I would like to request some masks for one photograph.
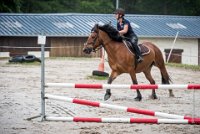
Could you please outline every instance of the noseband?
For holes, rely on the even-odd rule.
[[[98,36],[98,32],[92,31],[91,30],[91,34],[94,33],[96,33],[97,35],[94,39],[93,42],[87,43],[89,46],[91,44],[93,47],[94,45],[95,44],[98,37]]]

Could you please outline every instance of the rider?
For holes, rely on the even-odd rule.
[[[128,38],[128,39],[131,43],[133,48],[134,48],[136,55],[137,61],[138,63],[143,61],[143,59],[140,51],[138,45],[138,38],[136,34],[134,32],[131,26],[129,21],[124,18],[125,14],[125,13],[124,9],[120,8],[119,8],[114,11],[115,17],[116,18],[118,22],[117,23],[117,29],[119,32],[119,34],[127,38]]]

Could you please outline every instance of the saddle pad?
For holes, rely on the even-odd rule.
[[[142,55],[146,55],[150,53],[150,49],[148,48],[142,44],[138,44],[140,51]]]
[[[141,44],[138,44],[140,51],[142,55],[146,55],[150,53],[150,49],[145,46]],[[132,45],[129,41],[123,40],[123,42],[127,48],[131,53],[136,53],[132,51],[133,49],[132,50]]]

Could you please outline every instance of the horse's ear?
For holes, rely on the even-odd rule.
[[[98,28],[98,24],[95,24],[91,31],[91,32],[95,32]]]
[[[99,25],[97,24],[96,23],[92,29],[93,32],[97,32],[99,28]]]
[[[99,27],[98,23],[96,24],[95,25],[95,29],[98,29]]]

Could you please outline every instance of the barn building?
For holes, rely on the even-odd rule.
[[[116,26],[116,21],[112,14],[77,14],[73,13],[59,14],[14,14],[0,13],[0,57],[6,57],[18,55],[31,54],[38,56],[40,55],[40,49],[37,43],[37,36],[41,34],[47,36],[46,47],[45,45],[46,56],[53,57],[83,57],[88,56],[82,52],[84,42],[86,41],[91,29],[95,23],[102,25],[110,22],[114,26]],[[200,16],[177,16],[155,15],[126,15],[126,17],[131,23],[131,25],[136,33],[139,37],[139,42],[146,41],[150,41],[157,45],[161,50],[166,60],[171,48],[173,45],[172,57],[168,60],[172,61],[185,64],[200,65]],[[88,57],[96,57],[100,56],[100,52],[96,52]]]

